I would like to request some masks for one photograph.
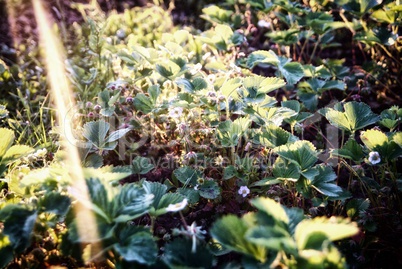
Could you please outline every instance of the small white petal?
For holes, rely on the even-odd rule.
[[[179,211],[183,209],[187,206],[188,202],[189,201],[185,198],[182,202],[174,204],[170,204],[166,209],[167,212],[175,212]]]

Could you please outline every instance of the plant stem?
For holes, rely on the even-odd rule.
[[[315,57],[316,49],[317,51],[318,46],[320,43],[322,37],[323,36],[319,35],[317,41],[314,46],[312,53],[310,57],[309,63],[311,63],[313,58]]]

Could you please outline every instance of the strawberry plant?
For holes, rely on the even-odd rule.
[[[402,196],[400,160],[402,153],[400,85],[400,5],[391,1],[296,1],[271,0],[177,1],[140,1],[149,5],[122,8],[117,1],[92,1],[88,4],[74,3],[66,10],[60,3],[52,9],[57,16],[55,29],[65,48],[62,77],[69,81],[73,94],[65,115],[60,115],[47,86],[56,71],[44,64],[51,53],[34,42],[16,48],[17,63],[0,60],[0,125],[0,257],[0,268],[58,266],[100,268],[353,268],[397,266],[401,220]],[[67,23],[65,12],[69,12],[74,23]]]

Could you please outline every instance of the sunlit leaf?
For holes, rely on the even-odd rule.
[[[295,237],[297,245],[299,249],[306,249],[310,248],[310,245],[321,245],[323,241],[327,239],[333,241],[343,239],[355,235],[359,230],[355,223],[351,223],[350,221],[336,217],[332,217],[328,219],[324,217],[318,217],[313,219],[306,219],[300,222],[297,226],[295,232]],[[319,233],[325,236],[319,237],[314,236]],[[319,242],[314,242],[316,240]]]
[[[113,166],[107,165],[109,166],[103,166],[100,168],[96,168],[88,167],[83,169],[83,173],[85,178],[99,178],[99,179],[104,181],[105,182],[115,182],[125,178],[131,175],[132,174],[132,170],[130,166],[123,167],[119,166]]]
[[[180,66],[175,63],[171,61],[167,62],[166,62],[158,64],[155,67],[156,71],[162,76],[169,79],[173,78],[178,75],[181,70]]]
[[[221,92],[226,98],[233,97],[237,96],[237,91],[236,93],[237,88],[241,86],[241,80],[237,78],[233,78],[235,79],[230,79],[225,82],[221,87],[220,90]]]
[[[252,52],[248,57],[247,62],[247,66],[251,69],[261,63],[268,64],[272,64],[276,65],[279,64],[279,60],[277,55],[272,51],[270,51],[259,50]]]
[[[14,142],[14,134],[12,130],[4,128],[0,128],[0,138],[1,136],[0,143],[0,160],[6,152],[11,146]]]
[[[27,155],[34,152],[34,149],[28,146],[24,145],[13,145],[15,146],[11,146],[0,160],[0,163],[5,164],[7,164]]]
[[[314,146],[311,142],[304,140],[300,140],[302,141],[297,141],[293,143],[280,146],[274,149],[274,152],[283,158],[293,163],[299,165],[302,171],[313,166],[318,159],[316,150]]]
[[[233,11],[223,9],[215,5],[211,5],[202,9],[202,12],[206,15],[202,15],[201,17],[209,21],[217,23],[228,23],[231,15],[233,14]]]
[[[260,226],[252,228],[246,233],[246,237],[252,242],[259,245],[264,246],[268,249],[279,251],[283,251],[284,250],[289,251],[295,253],[296,251],[296,246],[295,242],[288,232],[288,231],[276,225],[271,227],[267,226]]]
[[[154,105],[152,101],[149,97],[142,93],[140,93],[136,95],[133,101],[134,106],[137,110],[141,111],[146,114],[151,112],[154,108]]]
[[[288,132],[280,127],[271,124],[263,128],[261,132],[257,132],[254,136],[253,138],[254,142],[258,143],[266,147],[271,148],[272,148],[287,144],[288,142],[292,142],[296,140],[296,138],[294,137]]]
[[[326,117],[331,124],[343,130],[352,132],[352,133],[363,128],[367,126],[375,123],[379,120],[379,116],[373,113],[368,105],[364,103],[360,103],[353,101],[344,104],[343,108],[344,112],[340,111],[330,108],[325,108],[320,110],[319,112]]]
[[[250,256],[262,262],[266,260],[267,251],[265,247],[259,246],[253,243],[248,241],[246,237],[246,233],[250,227],[241,219],[237,217],[232,215],[228,215],[223,217],[215,222],[210,230],[211,235],[220,243],[227,248]]]
[[[272,199],[268,198],[256,198],[251,201],[251,204],[258,209],[263,212],[270,216],[271,216],[277,221],[284,222],[282,223],[288,224],[289,220],[289,219],[283,207]]]
[[[384,133],[378,130],[374,129],[370,129],[362,133],[360,137],[362,141],[365,145],[370,151],[377,151],[380,155],[380,157],[386,160],[391,160],[401,155],[402,155],[402,149],[399,143],[401,138],[401,132],[396,133],[396,134],[389,137]],[[396,141],[395,143],[394,138]]]

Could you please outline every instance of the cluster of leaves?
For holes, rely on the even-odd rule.
[[[204,32],[189,27],[175,28],[168,13],[158,6],[128,10],[121,14],[105,15],[96,3],[75,5],[86,20],[86,24],[72,27],[81,44],[69,44],[67,70],[79,102],[76,112],[76,138],[75,143],[81,155],[85,184],[81,187],[88,190],[88,197],[75,184],[64,164],[63,153],[60,149],[52,159],[36,152],[28,146],[11,146],[14,141],[13,131],[0,128],[1,136],[7,138],[0,143],[0,176],[3,176],[0,218],[0,255],[5,258],[0,266],[6,266],[15,254],[21,258],[30,246],[35,244],[50,252],[44,245],[45,238],[76,266],[89,262],[123,268],[143,267],[156,268],[209,268],[217,266],[256,268],[285,265],[291,268],[345,268],[345,261],[333,242],[357,234],[356,225],[341,217],[346,215],[360,224],[364,232],[375,232],[376,224],[369,216],[376,207],[386,207],[392,214],[399,203],[402,183],[396,163],[402,154],[402,134],[399,130],[402,109],[395,105],[376,115],[366,103],[349,101],[348,96],[354,93],[359,77],[344,65],[344,60],[322,59],[326,48],[336,48],[337,29],[349,28],[354,39],[372,48],[398,46],[380,41],[364,42],[360,34],[370,35],[366,12],[376,9],[374,20],[395,25],[399,20],[400,8],[391,3],[377,4],[362,1],[350,3],[333,2],[301,4],[290,1],[229,1],[223,6],[212,5],[204,8],[202,17],[212,25]],[[39,262],[50,265],[52,255],[43,254]],[[224,261],[231,251],[239,253],[230,263]],[[230,215],[220,218],[221,213],[247,213],[240,217]],[[339,18],[326,10],[337,7]],[[268,38],[268,44],[259,44],[262,34]],[[7,110],[0,106],[0,118],[7,116]],[[341,175],[345,169],[350,177],[345,183]],[[209,217],[199,217],[201,211],[212,211]],[[381,25],[373,28],[374,34],[386,27]],[[80,219],[87,219],[92,226],[82,224]],[[328,219],[317,215],[338,215]],[[330,141],[328,148],[320,139]],[[180,220],[173,216],[179,210]],[[186,219],[195,221],[188,226]]]

